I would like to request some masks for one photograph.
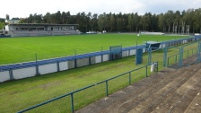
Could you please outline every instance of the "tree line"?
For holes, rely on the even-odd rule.
[[[55,13],[49,13],[49,12],[44,15],[40,14],[30,14],[29,17],[20,20],[21,23],[43,23],[64,24],[79,24],[79,25],[78,29],[82,32],[93,31],[101,31],[105,30],[108,32],[129,32],[150,31],[156,32],[158,31],[172,33],[172,32],[177,33],[186,33],[187,31],[191,33],[201,33],[201,8],[197,9],[191,9],[185,10],[181,12],[179,11],[174,11],[170,10],[165,13],[157,14],[153,14],[149,12],[144,14],[145,15],[139,15],[138,13],[134,13],[122,14],[121,12],[117,14],[113,13],[93,14],[90,12],[86,14],[85,12],[78,13],[75,15],[71,15],[69,11],[67,12],[62,12],[58,11]]]

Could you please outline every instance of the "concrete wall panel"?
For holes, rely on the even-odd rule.
[[[130,50],[130,56],[133,55],[137,54],[136,53],[136,49],[132,49],[134,50]]]
[[[89,65],[89,58],[81,58],[83,59],[78,59],[77,62],[77,67],[85,66]]]
[[[104,55],[103,56],[103,62],[108,61],[109,61],[109,56],[110,55],[106,54]]]
[[[68,61],[68,69],[76,68],[75,67],[75,61],[73,59],[72,61]]]
[[[128,51],[123,51],[122,53],[122,57],[124,57],[128,56]]]
[[[10,80],[10,78],[9,71],[5,71],[1,72],[0,70],[0,82],[2,82]]]
[[[39,74],[44,75],[42,74],[47,74],[57,72],[57,63],[51,63],[53,64],[40,65],[39,68]]]
[[[101,61],[101,56],[96,56],[95,59],[95,63],[100,63]]]
[[[25,68],[17,69],[13,70],[13,78],[16,79],[20,79],[34,76],[36,75],[36,67],[29,67]]]
[[[91,57],[91,64],[95,64],[96,63],[96,59],[95,58],[97,57],[93,56],[95,57]]]
[[[68,69],[68,61],[64,61],[66,62],[59,62],[59,69],[60,67],[59,71],[69,70]]]

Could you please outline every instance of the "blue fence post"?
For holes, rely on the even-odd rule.
[[[74,67],[77,68],[77,53],[75,49],[74,50],[74,55],[75,53],[74,60]]]
[[[131,85],[131,72],[129,72],[129,85]]]
[[[149,51],[148,49],[148,64],[151,65],[152,53],[152,49],[151,47]]]
[[[71,109],[72,113],[74,113],[74,100],[73,93],[71,93]]]
[[[35,58],[36,62],[36,75],[40,75],[39,72],[38,59],[38,57],[36,53],[35,56],[36,60]]]
[[[146,74],[146,78],[148,75],[148,71],[147,73],[148,69],[148,65],[146,65],[146,72],[145,70]]]
[[[168,57],[167,64],[168,67],[169,65],[169,61],[170,57]]]
[[[179,68],[181,68],[183,64],[183,55],[184,51],[183,53],[183,47],[180,47],[179,50]]]
[[[108,80],[104,81],[106,82],[106,96],[108,96]]]
[[[197,57],[197,61],[200,62],[201,60],[201,55],[200,57],[201,53],[200,55],[201,49],[201,43],[198,43],[198,48]]]
[[[14,79],[13,74],[13,70],[11,69],[9,69],[10,80],[13,80]]]
[[[101,62],[103,62],[103,55],[102,50],[103,52],[102,45],[101,48]]]
[[[166,67],[167,65],[167,50],[168,52],[167,47],[164,48],[163,63],[163,67]]]
[[[60,70],[59,60],[57,63],[57,72],[61,71]]]

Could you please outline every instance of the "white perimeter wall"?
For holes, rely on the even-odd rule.
[[[80,59],[77,59],[77,67],[79,67],[89,65],[89,58],[84,58]]]
[[[10,78],[9,71],[2,71],[4,72],[0,72],[0,82],[2,82],[10,80]]]
[[[95,63],[100,63],[101,61],[101,56],[96,56],[95,59]]]
[[[59,70],[58,69],[58,63],[54,63],[42,65],[39,65],[38,68],[39,74],[42,75],[57,72],[57,71],[62,71],[67,70],[71,67],[72,68],[74,68],[74,61],[62,61],[64,62],[59,62]],[[20,79],[35,76],[36,74],[36,68],[35,66],[33,67],[29,67],[25,68],[17,69],[12,70],[13,78],[14,79]],[[9,71],[3,71],[5,72],[0,72],[0,82],[2,82],[10,80],[10,75]],[[89,65],[89,58],[85,58],[81,59],[78,59],[77,62],[77,67],[83,66],[85,65]],[[134,55],[136,54],[136,49],[132,49],[131,51],[130,49],[130,53],[129,55],[129,50],[125,51],[122,52],[122,57],[124,57]],[[102,62],[101,59],[101,55],[93,57],[92,56],[91,63],[93,64],[100,63]],[[105,54],[102,56],[103,58],[103,62],[107,61],[109,61],[109,54]],[[145,50],[146,49],[143,49],[143,53]],[[72,66],[69,65],[72,64]]]
[[[123,51],[122,53],[122,57],[124,57],[128,56],[128,51]]]
[[[25,68],[17,69],[13,70],[13,78],[16,79],[20,79],[34,76],[36,75],[36,67],[27,67],[29,68]]]
[[[68,61],[64,61],[66,62],[59,62],[59,69],[60,67],[59,71],[69,70],[68,69]]]
[[[132,49],[134,50],[130,50],[130,56],[133,55],[137,54],[136,53],[136,49]]]
[[[108,61],[109,61],[109,56],[110,55],[106,54],[104,55],[103,56],[103,62]]]
[[[53,64],[40,65],[39,68],[39,74],[44,75],[42,74],[47,74],[57,72],[57,63],[51,63]]]

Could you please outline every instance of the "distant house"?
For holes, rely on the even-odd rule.
[[[12,23],[5,26],[5,30],[9,32],[7,33],[12,36],[10,37],[14,37],[29,36],[42,36],[59,35],[63,35],[76,34],[80,34],[80,32],[81,31],[77,30],[78,24],[55,24],[39,23],[26,23],[18,24]]]

